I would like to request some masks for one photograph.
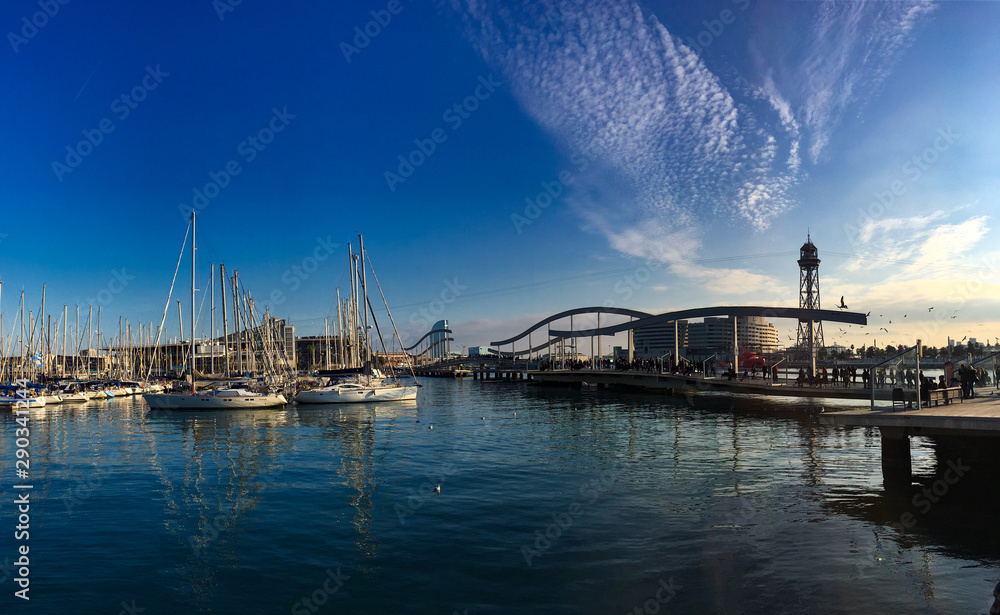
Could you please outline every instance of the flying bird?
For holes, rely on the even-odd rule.
[[[848,309],[848,307],[844,302],[844,297],[843,295],[840,299],[840,305],[837,307],[840,309]]]
[[[963,341],[964,342],[967,338],[967,336],[966,336],[962,338],[963,339],[959,341]]]
[[[955,319],[957,317],[954,315],[950,317],[953,318],[951,319]]]
[[[928,307],[928,312],[932,311],[934,308],[935,307],[930,307],[929,309]]]
[[[887,332],[888,334],[888,330],[886,328],[882,327],[880,327],[880,330],[883,330]]]

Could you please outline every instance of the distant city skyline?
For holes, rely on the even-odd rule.
[[[1000,251],[996,229],[1000,127],[995,59],[1000,56],[1000,2],[761,2],[725,0],[678,7],[664,2],[539,2],[529,6],[384,0],[345,6],[311,1],[285,6],[219,1],[180,6],[138,6],[118,0],[102,5],[16,0],[0,8],[5,37],[0,162],[5,221],[0,233],[0,299],[5,339],[10,336],[21,290],[34,316],[40,311],[42,284],[51,321],[100,303],[104,328],[160,322],[191,210],[198,211],[198,305],[207,291],[210,263],[238,272],[260,308],[294,325],[299,335],[317,335],[336,319],[336,291],[349,292],[347,246],[362,233],[382,289],[408,345],[441,319],[450,322],[457,350],[512,336],[547,315],[578,306],[613,305],[656,313],[712,305],[798,306],[798,250],[808,234],[818,249],[821,307],[870,313],[868,327],[824,326],[827,345],[946,345],[948,338],[994,343],[1000,335]],[[185,253],[165,322],[167,338],[177,337],[176,300],[181,298],[186,337],[191,267]],[[782,343],[795,336],[795,322],[775,320]],[[603,353],[624,342],[621,336],[603,339]],[[198,330],[208,336],[206,299]]]

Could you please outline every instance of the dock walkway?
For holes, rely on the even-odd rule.
[[[707,377],[700,374],[686,375],[639,371],[563,370],[529,371],[532,380],[542,384],[573,386],[594,385],[601,387],[635,387],[649,389],[669,389],[681,392],[710,391],[800,397],[869,400],[872,392],[860,383],[850,387],[836,386],[798,386],[794,380],[779,379],[777,383],[762,379],[729,380],[726,376]],[[875,400],[892,401],[892,388],[875,389]]]

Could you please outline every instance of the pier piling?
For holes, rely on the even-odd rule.
[[[898,427],[880,427],[881,437],[881,455],[883,479],[886,491],[908,489],[911,482],[911,458],[909,437],[906,433],[904,428]]]

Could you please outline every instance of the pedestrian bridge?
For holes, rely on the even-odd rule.
[[[737,318],[754,316],[772,319],[784,318],[807,322],[821,322],[825,321],[849,324],[867,325],[867,314],[838,310],[809,309],[778,306],[713,306],[678,310],[655,315],[645,312],[623,308],[600,306],[590,306],[563,311],[543,319],[516,335],[508,338],[491,342],[491,346],[499,348],[509,344],[511,355],[530,354],[550,347],[554,342],[572,338],[610,336],[620,332],[685,320],[721,316]],[[572,317],[584,314],[597,314],[598,327],[574,330]],[[601,326],[600,319],[603,314],[629,316],[629,321]],[[546,342],[532,347],[532,334],[545,326],[544,337]],[[551,323],[570,317],[570,329],[551,329]],[[515,349],[517,343],[526,337],[528,341],[528,348],[519,351]],[[734,337],[739,329],[734,327]],[[734,338],[734,347],[738,345]]]

